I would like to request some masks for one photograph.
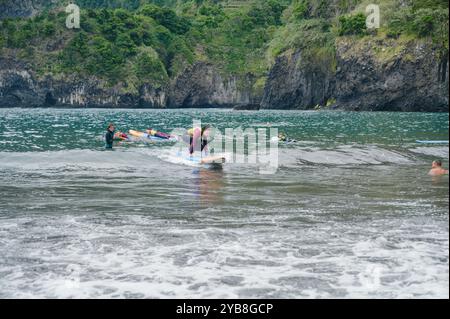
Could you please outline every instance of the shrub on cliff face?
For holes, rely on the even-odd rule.
[[[411,8],[405,8],[400,10],[391,17],[389,24],[388,34],[398,36],[402,34],[408,34],[420,37],[431,37],[437,45],[447,50],[448,50],[448,26],[449,16],[448,9],[442,8],[434,8],[434,10],[432,5],[431,8],[426,8],[415,10]]]
[[[184,34],[189,31],[190,27],[190,21],[185,18],[178,16],[173,10],[166,8],[162,8],[155,5],[145,5],[140,11],[141,14],[148,16],[154,19],[159,23],[164,26],[172,32],[176,34]]]
[[[336,9],[333,8],[335,5],[328,0],[295,0],[293,6],[293,13],[294,17],[298,20],[314,18],[330,18],[334,13]]]
[[[135,66],[135,73],[138,77],[140,81],[150,82],[152,84],[156,87],[159,87],[163,85],[168,82],[168,76],[164,66],[154,51],[149,52],[144,52],[138,55],[136,60],[137,62]]]
[[[355,15],[345,16],[341,16],[339,19],[340,26],[339,27],[339,34],[340,36],[351,35],[365,35],[367,32],[366,21],[366,17],[363,13],[359,13]]]
[[[310,11],[309,2],[306,0],[299,0],[294,4],[293,13],[294,17],[297,19],[306,19],[310,17]]]
[[[89,74],[105,76],[109,77],[113,82],[117,82],[119,79],[118,77],[120,73],[121,67],[125,60],[123,56],[121,56],[117,48],[103,37],[98,36],[93,38],[89,46],[89,59],[88,59],[85,67]]]
[[[410,27],[411,31],[422,37],[434,35],[438,30],[440,26],[444,24],[446,20],[448,25],[448,12],[446,16],[445,13],[440,10],[426,9],[421,9],[415,12],[413,20]]]
[[[56,27],[55,27],[54,23],[53,23],[49,21],[45,21],[42,26],[41,30],[40,30],[42,35],[46,37],[52,36],[54,35],[56,31]]]
[[[117,36],[117,38],[115,42],[116,46],[120,51],[121,55],[125,57],[129,57],[133,56],[137,53],[137,49],[135,44],[132,40],[129,34],[125,33],[122,33]]]
[[[222,7],[216,5],[206,4],[202,4],[198,11],[198,14],[195,18],[193,22],[195,28],[206,29],[210,29],[208,30],[214,29],[220,26],[220,24],[224,21],[226,17]]]
[[[261,3],[252,6],[247,14],[253,25],[263,26],[276,25],[281,25],[281,18],[283,11],[287,8],[284,4],[279,1],[275,0],[268,0]]]
[[[449,4],[448,0],[416,0],[412,2],[412,10],[416,11],[417,10],[426,8],[430,9],[434,9],[447,8],[448,10]]]
[[[80,71],[80,67],[84,65],[85,61],[90,55],[89,48],[87,44],[88,40],[86,33],[80,32],[72,39],[66,47],[59,55],[59,60],[61,64],[61,69],[69,71],[73,71],[75,70]]]

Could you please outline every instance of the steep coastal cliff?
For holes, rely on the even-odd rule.
[[[165,87],[156,88],[149,84],[142,84],[136,93],[130,93],[124,82],[111,87],[104,81],[96,77],[80,78],[75,75],[64,77],[54,77],[47,75],[42,78],[37,77],[31,66],[20,62],[0,58],[0,107],[61,107],[132,108],[160,108],[231,107],[259,102],[262,97],[252,95],[252,78],[240,79],[233,77],[225,79],[210,64],[198,63],[182,72],[173,82]]]
[[[387,25],[381,31],[368,33],[364,29],[365,17],[357,14],[345,16],[345,12],[357,10],[356,6],[339,9],[339,1],[333,1],[327,9],[321,13],[314,1],[300,1],[306,6],[300,6],[297,2],[283,1],[256,2],[251,6],[241,9],[229,9],[225,6],[208,4],[187,6],[179,17],[170,9],[147,5],[136,11],[95,9],[85,11],[81,30],[67,30],[64,24],[66,16],[60,4],[53,13],[38,15],[43,8],[52,8],[58,1],[18,1],[0,0],[0,107],[106,107],[145,108],[233,107],[239,109],[316,109],[323,108],[362,111],[448,111],[449,68],[448,63],[448,41],[443,40],[448,31],[443,25],[420,22],[435,14],[443,22],[448,15],[448,6],[438,3],[435,9],[415,9],[412,5],[402,4],[399,8],[418,15],[417,30],[409,27],[407,23]],[[343,11],[337,36],[330,22],[338,10]],[[36,17],[12,20],[8,17]],[[347,27],[345,18],[351,20]]]
[[[345,38],[336,42],[336,70],[323,71],[316,65],[305,65],[301,63],[302,56],[300,52],[279,57],[271,71],[262,102],[261,107],[267,109],[311,109],[317,107],[326,107],[356,111],[448,111],[449,102],[448,98],[449,80],[448,54],[443,54],[429,41],[419,41],[413,40],[405,42],[391,39],[385,40],[375,40],[371,39],[359,40]]]

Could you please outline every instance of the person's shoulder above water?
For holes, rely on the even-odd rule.
[[[434,161],[432,164],[432,168],[429,173],[430,176],[437,176],[448,175],[449,173],[449,171],[443,168],[442,165],[442,161],[441,161],[437,160],[439,161]]]

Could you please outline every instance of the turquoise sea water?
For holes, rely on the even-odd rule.
[[[110,110],[0,109],[0,297],[119,298],[260,298],[394,298],[431,297],[448,298],[449,284],[448,268],[449,235],[448,231],[449,177],[433,178],[426,176],[432,160],[441,158],[448,167],[448,145],[418,145],[415,140],[449,140],[449,114],[310,112],[288,111],[235,112],[228,110]],[[154,128],[167,132],[191,125],[194,118],[219,128],[277,128],[298,142],[279,145],[279,170],[274,175],[262,175],[256,166],[229,163],[221,169],[195,166],[176,161],[170,156],[171,144],[140,141],[117,144],[113,152],[105,151],[102,136],[108,122],[114,122],[120,130]]]

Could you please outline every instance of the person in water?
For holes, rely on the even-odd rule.
[[[297,142],[297,141],[288,137],[287,136],[286,134],[282,133],[281,132],[278,136],[278,141],[280,142],[293,143]]]
[[[448,175],[449,173],[449,171],[444,169],[442,166],[442,161],[438,160],[432,163],[432,168],[429,173],[430,176],[437,176]]]
[[[115,128],[113,124],[111,122],[108,126],[107,131],[105,135],[106,147],[107,149],[111,149],[113,148],[113,144],[115,135]]]
[[[147,129],[147,134],[149,134],[151,136],[157,137],[163,139],[170,139],[172,136],[168,134],[155,130],[151,128],[149,129]]]
[[[211,126],[207,125],[201,128],[197,128],[189,129],[185,135],[184,134],[183,139],[189,146],[189,152],[191,156],[193,155],[196,150],[200,150],[201,152],[208,151],[207,145],[211,142],[210,137],[210,127]]]
[[[115,133],[114,135],[114,139],[116,140],[125,141],[129,139],[128,135],[124,133],[119,131],[120,132]]]

